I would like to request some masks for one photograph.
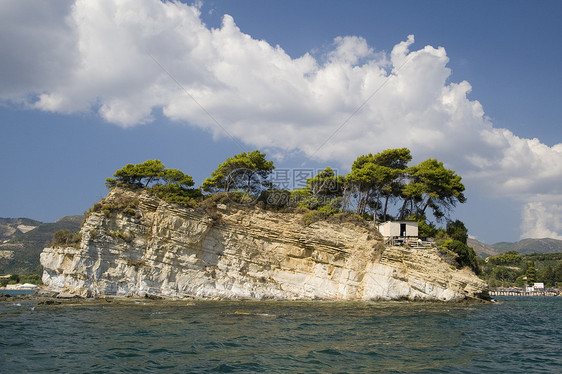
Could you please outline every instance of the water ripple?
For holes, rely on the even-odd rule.
[[[443,304],[397,302],[384,303],[262,302],[195,302],[188,306],[178,303],[143,303],[66,306],[36,306],[31,302],[22,302],[20,306],[0,303],[0,371],[14,373],[39,372],[126,373],[130,372],[201,373],[219,372],[318,373],[356,373],[389,372],[410,373],[557,372],[562,365],[562,298],[505,298],[504,304],[471,306]]]

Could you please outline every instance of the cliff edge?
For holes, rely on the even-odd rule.
[[[87,296],[135,296],[156,295],[172,297],[251,299],[412,300],[453,301],[487,297],[487,285],[468,269],[456,269],[445,261],[437,248],[384,247],[379,231],[350,223],[331,223],[323,221],[304,226],[301,214],[272,212],[256,208],[243,210],[219,204],[217,212],[208,213],[201,209],[184,208],[164,201],[145,192],[113,188],[98,206],[99,210],[90,213],[81,229],[81,241],[76,245],[45,248],[41,255],[41,263],[44,268],[43,281],[49,290]]]

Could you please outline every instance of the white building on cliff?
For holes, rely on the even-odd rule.
[[[418,239],[418,221],[412,221],[404,220],[402,221],[389,221],[379,224],[378,228],[381,234],[386,238],[391,238]]]

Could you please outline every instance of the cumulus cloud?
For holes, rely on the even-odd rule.
[[[562,240],[562,235],[559,234],[562,232],[562,200],[560,199],[556,202],[551,201],[552,199],[546,197],[546,202],[539,201],[526,203],[523,209],[521,229],[522,233],[521,238],[550,238]]]
[[[224,130],[244,143],[280,154],[297,151],[308,157],[349,165],[357,155],[395,147],[409,147],[418,160],[435,156],[462,175],[470,187],[492,196],[511,197],[524,205],[522,231],[528,235],[547,234],[552,237],[561,233],[560,203],[548,203],[562,194],[562,143],[550,147],[535,139],[522,139],[506,129],[494,128],[479,102],[468,98],[471,88],[469,82],[450,82],[449,58],[444,48],[428,46],[414,50],[415,37],[411,34],[388,53],[374,52],[365,39],[357,36],[336,37],[331,50],[318,60],[309,54],[293,58],[280,47],[253,38],[240,30],[232,17],[225,15],[220,28],[209,28],[201,20],[199,7],[180,3],[151,0],[33,2],[18,0],[7,0],[0,3],[0,43],[4,52],[0,60],[0,99],[42,110],[65,113],[94,110],[108,122],[127,127],[152,122],[154,110],[161,110],[166,117],[209,130],[216,136],[225,136]]]
[[[76,50],[77,36],[72,30],[70,14],[72,2],[63,0],[56,2],[21,2],[17,0],[8,0],[0,2],[0,44],[2,48],[2,54],[0,58],[0,98],[21,101],[25,101],[28,95],[36,95],[54,87],[62,81],[66,80],[68,65],[77,63],[78,55]]]

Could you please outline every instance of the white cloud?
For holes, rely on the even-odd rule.
[[[369,47],[365,39],[354,36],[348,36],[346,37],[336,37],[334,41],[335,49],[329,53],[329,58],[331,61],[342,62],[349,64],[357,64],[359,60],[373,55],[374,53],[373,49]]]
[[[562,199],[559,198],[557,202],[553,202],[551,198],[546,198],[547,202],[539,201],[526,203],[523,209],[521,229],[522,233],[521,238],[550,238],[562,240],[562,235],[560,234],[562,231]]]
[[[418,161],[429,156],[441,159],[463,176],[469,188],[488,195],[510,197],[524,204],[522,231],[534,236],[542,226],[550,236],[561,234],[560,205],[545,203],[562,195],[562,144],[549,147],[536,139],[522,139],[506,129],[495,129],[478,101],[467,99],[472,87],[468,82],[450,82],[449,59],[444,48],[428,46],[413,51],[414,35],[398,43],[389,54],[374,52],[365,39],[355,36],[337,37],[332,48],[320,61],[307,54],[294,59],[281,48],[243,33],[227,14],[220,28],[210,29],[201,21],[199,6],[153,0],[41,2],[13,0],[0,3],[0,43],[4,52],[0,60],[0,100],[21,103],[43,110],[65,113],[94,110],[106,120],[121,126],[131,126],[151,122],[153,109],[160,110],[170,118],[212,131],[217,136],[225,136],[224,132],[199,106],[203,107],[231,134],[249,145],[267,149],[278,154],[299,151],[310,157],[348,166],[357,155],[393,147],[409,147]],[[197,103],[182,90],[187,90]]]
[[[76,49],[77,36],[72,30],[70,17],[71,1],[43,2],[27,2],[16,0],[5,0],[0,3],[0,43],[2,50],[0,61],[0,98],[23,101],[31,94],[39,94],[50,89],[67,78],[67,65],[77,63],[78,55]]]

